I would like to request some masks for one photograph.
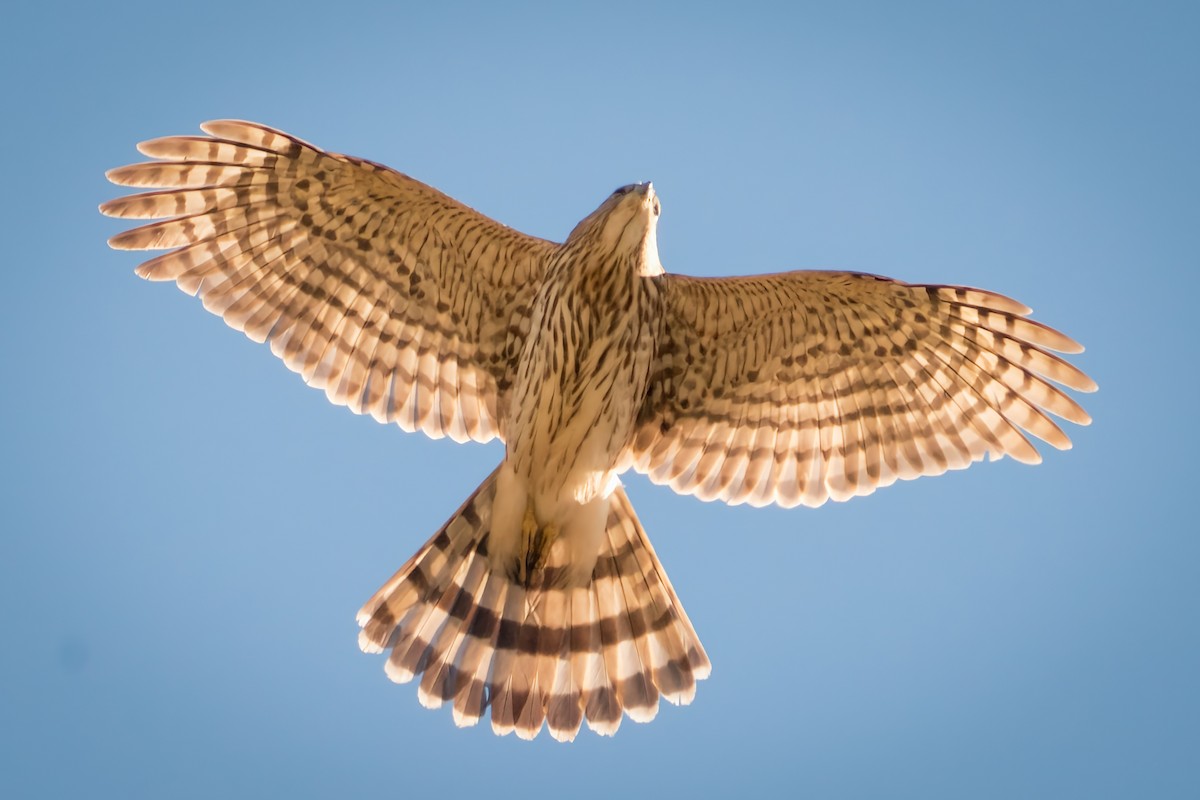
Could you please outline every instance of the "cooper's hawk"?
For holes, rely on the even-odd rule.
[[[1081,352],[1074,340],[1027,317],[1028,307],[994,293],[960,287],[913,285],[863,273],[806,271],[709,280],[664,273],[655,244],[660,202],[649,183],[619,188],[559,244],[520,234],[385,166],[331,153],[259,124],[221,120],[201,126],[208,136],[162,138],[139,145],[151,161],[109,171],[116,184],[156,189],[104,203],[100,210],[115,217],[161,219],[110,239],[118,249],[170,249],[137,268],[143,278],[174,281],[233,327],[262,343],[334,402],[429,436],[506,442],[505,459],[443,527],[358,612],[365,651],[391,650],[386,673],[398,683],[420,678],[419,699],[429,708],[451,703],[456,724],[475,724],[490,706],[494,731],[533,738],[546,721],[554,738],[573,739],[585,718],[592,729],[611,735],[625,713],[638,722],[654,717],[660,697],[686,705],[710,670],[708,659],[617,478],[630,467],[682,493],[737,503],[815,506],[1005,454],[1032,464],[1040,459],[1024,432],[1062,450],[1070,441],[1046,414],[1087,425],[1088,415],[1054,383],[1084,392],[1096,389],[1090,378],[1049,351]]]

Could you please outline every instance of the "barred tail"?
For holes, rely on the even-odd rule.
[[[391,651],[385,670],[391,679],[402,684],[420,676],[418,700],[429,709],[451,702],[456,725],[475,725],[490,706],[494,732],[532,739],[546,722],[554,739],[573,740],[585,718],[591,730],[610,736],[619,728],[622,711],[638,722],[647,722],[657,714],[659,695],[675,705],[691,703],[697,681],[708,676],[711,664],[622,488],[612,498],[605,542],[588,587],[554,588],[556,571],[564,569],[566,548],[552,548],[545,569],[535,574],[527,588],[490,569],[486,551],[495,481],[495,471],[448,521],[359,611],[360,645],[365,652]]]

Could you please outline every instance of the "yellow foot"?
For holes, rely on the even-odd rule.
[[[519,553],[517,568],[517,579],[523,585],[527,585],[529,574],[531,570],[529,555],[532,551],[538,535],[538,527],[532,502],[527,502],[521,530],[521,545]]]
[[[517,565],[517,581],[528,587],[533,573],[544,567],[551,548],[557,536],[557,527],[553,522],[543,526],[539,526],[531,503],[529,502],[523,519],[521,549]]]
[[[549,555],[550,550],[557,536],[557,526],[553,523],[547,523],[541,530],[534,543],[534,548],[530,550],[529,555],[532,562],[531,569],[535,570],[544,567]]]

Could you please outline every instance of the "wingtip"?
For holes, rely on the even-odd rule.
[[[247,120],[228,118],[203,121],[198,127],[205,133],[210,136],[223,139],[229,137],[231,133],[236,133],[241,129],[248,127],[260,131],[267,130],[271,132],[276,132],[267,126]]]
[[[1061,333],[1061,331],[1056,331],[1061,339],[1055,344],[1054,349],[1061,353],[1072,355],[1077,355],[1085,351],[1085,347],[1079,342],[1071,337]]]
[[[203,121],[199,124],[199,128],[207,134],[216,135],[209,129],[225,125],[238,124],[255,124],[244,120],[229,118],[220,118]]]
[[[1026,441],[1027,447],[1009,450],[1007,454],[1020,463],[1031,466],[1035,466],[1040,465],[1043,461],[1043,456],[1034,446]]]
[[[174,137],[156,137],[151,139],[145,140],[137,143],[136,148],[141,155],[152,158],[156,157],[154,153],[155,147],[166,140]]]
[[[142,229],[138,228],[121,232],[111,237],[107,241],[109,246],[114,249],[121,250],[147,250],[153,248],[140,240],[144,233]]]
[[[112,218],[127,218],[122,209],[127,206],[129,197],[120,197],[108,200],[98,205],[98,210],[102,215]]]

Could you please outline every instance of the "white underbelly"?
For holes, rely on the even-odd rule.
[[[506,458],[499,472],[489,548],[495,563],[519,562],[522,556],[523,528],[531,511],[539,528],[549,526],[581,579],[589,576],[607,527],[609,499],[619,484],[618,475],[628,467],[628,449],[648,384],[656,332],[646,321],[656,317],[644,309],[649,300],[649,285],[631,279],[625,299],[614,301],[612,288],[574,280],[547,287],[535,303],[529,334],[523,346],[505,420]],[[576,265],[585,272],[588,265]]]
[[[508,433],[508,454],[500,469],[494,506],[489,550],[498,566],[523,559],[521,526],[527,510],[531,508],[539,528],[551,526],[558,541],[556,547],[565,548],[574,583],[586,582],[600,550],[608,517],[609,498],[619,484],[618,473],[625,456],[636,413],[631,377],[615,373],[611,365],[598,365],[602,368],[586,374],[593,379],[583,386],[567,376],[549,374],[536,385],[527,386],[522,398],[526,404],[518,409]]]
[[[609,369],[586,387],[575,386],[569,380],[558,386],[545,385],[536,405],[539,412],[529,420],[529,429],[524,432],[531,446],[527,457],[518,461],[518,469],[526,480],[538,514],[549,519],[560,515],[568,507],[591,502],[595,497],[609,495],[617,484],[616,476],[627,447],[636,411],[632,395],[631,376],[615,374]]]

